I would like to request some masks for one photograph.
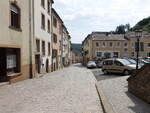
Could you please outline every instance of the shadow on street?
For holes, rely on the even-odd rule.
[[[128,106],[129,110],[130,109],[136,113],[149,113],[150,111],[150,107],[149,109],[150,105],[145,102],[139,98],[135,96],[129,92],[128,91],[124,93],[126,93],[126,94],[132,101],[135,105],[133,106]]]

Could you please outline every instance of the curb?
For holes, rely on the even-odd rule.
[[[105,95],[104,94],[102,86],[101,88],[102,84],[99,82],[95,84],[96,89],[100,100],[100,102],[102,106],[103,112],[106,113],[116,113],[113,108],[111,104],[109,102]]]
[[[11,84],[8,82],[3,82],[5,83],[0,83],[0,87]]]

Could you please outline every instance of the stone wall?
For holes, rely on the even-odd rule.
[[[136,72],[130,77],[126,80],[128,80],[128,88],[129,92],[133,93],[134,95],[142,99],[150,104],[150,64],[148,64],[144,66]]]

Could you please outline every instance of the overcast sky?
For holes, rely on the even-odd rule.
[[[54,0],[54,2],[55,2],[53,6],[61,17],[69,31],[72,38],[72,42],[75,43],[81,43],[87,35],[93,31],[108,31],[115,30],[116,26],[123,24],[130,23],[131,26],[133,26],[140,20],[149,16],[150,16],[150,0]]]

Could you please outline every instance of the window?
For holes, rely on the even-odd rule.
[[[54,16],[53,18],[53,23],[54,27],[57,27],[57,20]]]
[[[53,34],[53,42],[56,43],[57,43],[57,36],[54,32]]]
[[[50,20],[48,20],[48,33],[50,33]]]
[[[125,41],[124,46],[125,47],[129,46],[128,45]]]
[[[6,63],[7,75],[14,73],[19,73],[20,71],[20,49],[6,49]]]
[[[96,47],[100,46],[99,45],[98,41],[97,43],[96,41]]]
[[[118,66],[122,66],[123,64],[122,63],[118,61],[114,61],[114,64]]]
[[[51,49],[50,44],[50,43],[48,43],[48,55],[50,55],[50,50],[51,52],[50,47]]]
[[[150,48],[150,43],[149,44],[148,42],[147,47]]]
[[[111,43],[110,41],[109,46],[112,47],[113,45],[112,41]]]
[[[41,28],[44,29],[45,29],[45,15],[43,14],[41,14]]]
[[[119,57],[119,53],[118,52],[114,52],[114,57],[118,58]]]
[[[104,61],[103,64],[106,65],[113,65],[113,61],[111,60],[107,60],[109,61]]]
[[[133,53],[132,51],[131,56],[134,57],[134,52]]]
[[[103,41],[103,47],[107,46],[106,45],[105,41],[104,43]]]
[[[97,52],[97,57],[102,57],[102,52]]]
[[[48,12],[50,15],[50,2],[51,1],[47,0],[47,6]]]
[[[16,56],[17,55],[7,55],[7,73],[14,71],[16,67],[16,61],[17,63]]]
[[[136,41],[135,43],[135,51],[144,51],[144,44],[145,43],[141,42],[138,44]]]
[[[147,57],[150,57],[150,53],[147,53]]]
[[[62,25],[59,25],[59,34],[63,33],[62,32]]]
[[[45,43],[46,42],[42,41],[42,55],[45,56]]]
[[[144,43],[142,42],[140,42],[140,51],[144,51]]]
[[[41,0],[41,5],[44,9],[45,7],[45,0]]]
[[[55,49],[53,49],[52,54],[53,59],[54,58],[57,57],[57,50]]]
[[[133,49],[134,47],[134,43],[132,41],[131,46]]]
[[[40,52],[40,40],[37,39],[36,42],[36,51],[39,52]]]
[[[118,42],[117,45],[117,47],[120,47],[120,42]]]
[[[135,51],[139,51],[139,45],[136,41],[135,44]]]
[[[9,26],[16,28],[20,28],[20,10],[16,5],[12,3],[10,6],[10,10],[11,16],[10,14],[11,20],[11,25]]]

